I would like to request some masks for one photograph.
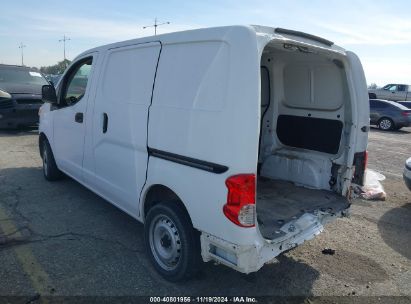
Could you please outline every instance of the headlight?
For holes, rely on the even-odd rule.
[[[12,98],[11,94],[8,93],[0,89],[0,100],[6,99],[10,99]]]

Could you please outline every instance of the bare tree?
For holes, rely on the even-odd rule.
[[[370,83],[372,84],[368,85],[368,89],[377,89],[378,87],[376,83]]]

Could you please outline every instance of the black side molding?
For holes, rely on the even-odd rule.
[[[155,157],[173,162],[206,171],[218,174],[225,173],[228,169],[228,167],[214,163],[209,162],[173,153],[155,149],[151,148],[148,148],[149,155]]]
[[[300,37],[305,38],[319,42],[328,46],[331,46],[335,43],[331,41],[317,36],[306,33],[299,31],[292,30],[280,28],[276,28],[274,32],[280,34],[284,34],[296,36]]]

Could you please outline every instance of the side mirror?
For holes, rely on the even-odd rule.
[[[54,104],[58,103],[57,102],[57,97],[55,89],[53,85],[43,85],[42,88],[42,99],[44,102],[48,102]]]

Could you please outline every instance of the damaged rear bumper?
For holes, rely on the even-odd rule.
[[[203,232],[201,235],[201,245],[202,257],[205,262],[212,261],[223,264],[240,272],[247,273],[258,271],[264,264],[277,262],[276,257],[282,253],[296,247],[301,244],[313,238],[322,232],[325,224],[337,218],[348,216],[348,208],[335,214],[325,213],[326,212],[307,213],[295,220],[287,223],[280,229],[286,233],[279,238],[272,240],[267,240],[263,238],[257,230],[256,241],[253,245],[238,245]]]

